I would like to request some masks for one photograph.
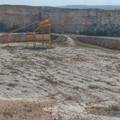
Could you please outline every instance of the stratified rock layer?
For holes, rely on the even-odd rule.
[[[49,17],[52,25],[52,31],[57,32],[68,32],[85,34],[94,35],[102,35],[115,36],[119,36],[120,26],[120,10],[108,10],[90,9],[79,10],[75,9],[64,9],[60,8],[44,7],[39,7],[21,6],[0,6],[0,23],[4,23],[7,27],[11,27],[17,25],[22,26],[45,17]]]

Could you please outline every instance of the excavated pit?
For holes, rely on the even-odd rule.
[[[60,120],[116,120],[120,120],[120,52],[107,49],[100,48],[89,46],[77,46],[67,35],[68,42],[71,45],[63,46],[64,45],[58,46],[55,42],[53,49],[25,49],[22,47],[18,47],[14,44],[7,46],[1,45],[0,48],[0,119],[3,120]]]

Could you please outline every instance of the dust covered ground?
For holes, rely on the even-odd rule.
[[[67,36],[67,40],[65,44],[60,46],[55,43],[52,49],[32,49],[21,47],[17,47],[13,44],[10,46],[1,45],[0,48],[0,120],[120,120],[120,51],[109,50],[104,48],[94,47],[90,45],[85,45],[77,43],[73,43],[72,39]],[[71,44],[69,45],[69,40]],[[67,46],[64,45],[68,44]]]

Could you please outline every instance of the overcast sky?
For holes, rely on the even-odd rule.
[[[57,6],[72,5],[120,5],[120,0],[0,0],[0,5],[5,4],[20,5],[26,5],[41,6]]]

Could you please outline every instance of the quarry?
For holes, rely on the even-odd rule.
[[[119,10],[114,11],[94,10],[72,10],[69,14],[66,9],[62,9],[60,13],[59,8],[44,8],[51,11],[46,13],[44,10],[43,15],[48,15],[47,21],[39,21],[40,27],[43,27],[44,35],[33,32],[11,33],[2,32],[0,35],[0,120],[120,120],[120,50],[120,40],[118,36],[119,32],[119,19],[111,19],[119,16]],[[38,7],[13,6],[0,6],[1,24],[4,20],[5,25],[9,28],[13,26],[17,29],[14,25],[24,25],[29,24],[33,21],[38,20],[41,16],[40,12],[44,9]],[[74,33],[78,32],[89,32],[85,30],[96,31],[102,29],[102,33],[109,28],[111,28],[107,35],[110,37],[89,36]],[[48,29],[47,34],[45,29],[50,27],[53,29],[54,33]],[[115,34],[111,37],[111,29]],[[97,22],[97,27],[93,25]],[[21,18],[24,17],[22,20],[17,18]],[[81,20],[79,23],[79,16]],[[59,19],[59,13],[61,16]],[[113,23],[115,27],[112,27]],[[106,25],[103,27],[100,25]],[[118,32],[115,32],[116,28]],[[27,40],[25,39],[27,34]],[[78,18],[73,17],[74,15]],[[108,15],[106,19],[106,14]]]

